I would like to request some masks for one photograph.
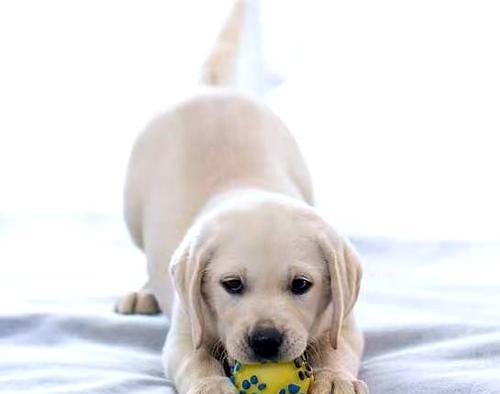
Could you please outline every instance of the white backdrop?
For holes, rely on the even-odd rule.
[[[499,143],[500,117],[500,3],[493,1],[424,0],[417,2],[385,1],[340,2],[267,0],[261,5],[264,66],[269,80],[283,79],[283,83],[270,91],[266,99],[287,122],[301,145],[313,175],[318,204],[338,227],[351,234],[422,238],[500,239]],[[150,118],[194,87],[199,66],[208,49],[231,1],[50,1],[0,0],[0,213],[3,218],[77,214],[98,214],[113,218],[121,215],[121,194],[127,156],[135,136]]]

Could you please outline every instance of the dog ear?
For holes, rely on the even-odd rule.
[[[337,349],[340,338],[341,331],[344,318],[348,316],[352,309],[357,299],[359,293],[362,274],[361,260],[354,248],[348,240],[337,235],[331,228],[327,232],[319,235],[319,244],[324,257],[327,263],[329,273],[333,308],[330,336],[330,340],[334,349]]]
[[[191,321],[192,336],[195,349],[201,348],[204,338],[205,324],[203,314],[202,281],[204,272],[212,254],[212,249],[209,242],[198,234],[194,235],[189,232],[173,254],[170,263],[170,273],[177,293],[181,303],[188,315]]]

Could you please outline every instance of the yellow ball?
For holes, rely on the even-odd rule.
[[[231,369],[231,380],[238,390],[240,394],[306,394],[313,381],[312,369],[303,358],[297,358],[293,362],[281,363],[269,362],[257,364],[242,364],[237,362]]]

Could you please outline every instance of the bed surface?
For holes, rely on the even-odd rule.
[[[11,220],[3,217],[0,227],[0,393],[18,394],[101,393],[172,393],[172,385],[163,377],[160,354],[169,323],[167,317],[120,316],[111,312],[116,296],[140,286],[144,278],[144,265],[142,255],[133,248],[121,223],[97,215],[74,218],[39,218],[35,220]],[[500,245],[444,242],[417,242],[368,239],[353,239],[365,261],[363,288],[357,308],[358,321],[365,333],[367,343],[361,373],[373,394],[405,393],[440,393],[473,394],[500,393]]]

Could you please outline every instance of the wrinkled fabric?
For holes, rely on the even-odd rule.
[[[139,287],[144,279],[144,258],[131,244],[122,225],[106,218],[90,216],[77,218],[49,218],[26,221],[3,221],[0,227],[0,393],[21,394],[173,393],[173,385],[164,378],[161,363],[161,350],[168,328],[168,318],[161,316],[120,316],[113,313],[113,304],[119,295]],[[458,393],[471,394],[500,393],[500,245],[444,242],[417,242],[370,239],[353,239],[365,262],[362,292],[356,310],[358,322],[365,333],[366,345],[361,374],[373,394],[406,393]]]

